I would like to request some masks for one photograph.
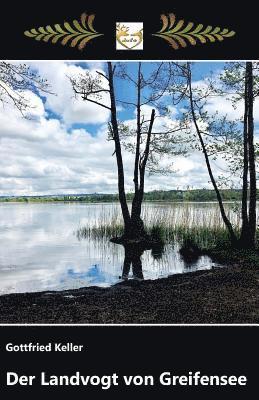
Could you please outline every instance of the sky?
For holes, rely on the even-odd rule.
[[[0,196],[13,195],[33,195],[99,193],[117,193],[116,160],[114,154],[114,143],[107,140],[107,124],[109,120],[109,110],[87,102],[75,97],[68,76],[76,76],[89,69],[92,74],[96,74],[96,70],[104,72],[105,64],[101,62],[86,62],[44,61],[26,63],[50,83],[53,94],[44,93],[38,94],[29,91],[25,93],[33,106],[30,110],[30,118],[23,118],[21,114],[10,105],[0,105]],[[195,188],[211,188],[202,154],[196,151],[191,151],[188,157],[176,156],[168,160],[163,159],[161,163],[174,162],[174,173],[166,175],[147,175],[145,191]],[[230,119],[242,115],[242,104],[235,109],[223,98],[212,98],[208,106],[208,112],[214,112],[216,108],[221,115],[228,114]],[[201,84],[205,76],[211,72],[217,75],[223,68],[225,64],[214,62],[195,63],[193,79],[197,85]],[[132,176],[133,155],[127,151],[123,151],[126,190],[130,192],[133,188]],[[116,82],[116,95],[118,99],[135,99],[135,91],[130,82]],[[118,118],[133,127],[135,123],[135,116],[133,108],[118,104]],[[135,74],[137,65],[133,62],[127,62],[127,69],[130,74]],[[259,124],[259,107],[255,107],[255,122]],[[152,71],[152,63],[145,63],[144,67],[146,72]],[[179,111],[175,106],[172,110],[172,120]],[[216,172],[222,168],[214,161],[213,166]],[[160,123],[170,123],[168,116],[167,119],[160,118]],[[150,109],[146,108],[142,111],[149,113]],[[108,96],[104,101],[109,102]]]

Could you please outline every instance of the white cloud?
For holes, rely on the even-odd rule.
[[[227,99],[227,96],[223,97],[224,96],[215,96],[210,98],[209,97],[208,104],[205,108],[210,114],[214,114],[217,110],[219,114],[219,115],[224,116],[226,115],[229,120],[233,120],[242,118],[244,113],[244,105],[242,101],[240,101],[236,104],[235,109],[232,105],[231,101]],[[254,103],[254,119],[255,123],[259,123],[259,99],[257,98]]]
[[[244,113],[244,102],[241,100],[235,102],[234,107],[231,99],[235,98],[234,94],[229,93],[224,95],[217,95],[211,96],[207,98],[207,104],[205,105],[205,109],[209,114],[213,114],[217,111],[220,116],[224,116],[226,115],[229,120],[233,120],[242,118]],[[209,83],[206,78],[203,80],[194,81],[192,85],[194,89],[202,90],[206,91]],[[255,123],[259,123],[259,98],[257,97],[254,102],[254,119]],[[220,84],[219,78],[223,71],[219,70],[213,74],[214,80]]]
[[[46,94],[47,100],[46,107],[61,116],[66,125],[70,126],[74,123],[99,124],[107,122],[109,117],[109,111],[94,104],[82,100],[79,96],[75,99],[74,93],[69,78],[71,76],[76,76],[84,73],[84,69],[82,67],[69,63],[57,61],[59,62],[43,62],[33,63],[33,66],[37,68],[38,72],[51,83],[51,91],[56,94]],[[96,75],[96,69],[92,66],[91,70],[92,75]],[[106,95],[104,98],[104,103],[108,104],[108,99]],[[94,65],[100,71],[101,64]],[[103,85],[107,85],[107,83],[104,79]]]
[[[21,195],[67,193],[82,193],[105,192],[113,193],[117,191],[117,177],[115,156],[111,157],[115,147],[112,141],[107,141],[107,130],[106,125],[101,126],[94,137],[83,129],[74,129],[70,134],[59,120],[54,119],[48,120],[43,116],[37,120],[26,120],[17,114],[9,114],[0,109],[0,191],[1,195]],[[177,156],[174,161],[178,172],[170,176],[156,176],[146,177],[146,190],[157,189],[171,189],[175,187],[190,185],[195,186],[195,182],[200,176],[202,168],[202,160],[198,161]],[[123,155],[125,165],[126,185],[127,191],[132,189],[132,177],[133,155],[125,151]],[[197,174],[191,174],[191,170],[196,166]]]
[[[82,67],[63,62],[39,63],[32,64],[38,68],[40,74],[53,83],[53,89],[58,95],[47,95],[47,102],[45,108],[41,98],[30,92],[26,93],[34,105],[31,114],[32,120],[24,119],[19,113],[9,106],[5,108],[0,107],[0,195],[22,195],[84,193],[100,192],[105,193],[113,193],[117,191],[117,183],[116,158],[112,156],[114,149],[114,143],[107,140],[107,128],[106,123],[109,117],[108,111],[82,101],[77,103],[72,100],[73,93],[66,75],[83,71]],[[170,189],[192,187],[211,187],[202,154],[195,152],[188,157],[178,156],[162,159],[163,164],[173,161],[176,172],[171,175],[165,176],[154,175],[146,177],[146,190],[161,189]],[[134,163],[133,155],[124,151],[123,155],[125,170],[125,182],[127,190],[131,190],[133,186],[133,176],[132,172]],[[84,129],[71,129],[71,123],[96,123],[96,134],[92,135]],[[159,130],[165,129],[164,126],[173,127],[175,123],[169,117],[156,118],[154,129]],[[46,108],[61,116],[62,119],[48,117]],[[149,120],[151,108],[147,106],[142,111]],[[177,113],[177,109],[171,108],[172,119]],[[135,126],[135,120],[127,121],[131,126]],[[97,67],[102,69],[102,65],[95,65],[93,69]]]

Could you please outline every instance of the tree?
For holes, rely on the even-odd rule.
[[[123,64],[114,64],[107,62],[107,72],[96,71],[94,75],[87,71],[80,76],[70,77],[71,84],[76,95],[80,95],[84,101],[92,102],[101,107],[109,110],[110,114],[109,131],[109,138],[114,141],[115,152],[117,164],[118,186],[119,199],[124,223],[124,236],[118,241],[122,242],[133,238],[139,241],[147,241],[150,239],[146,233],[141,215],[142,204],[144,195],[145,177],[148,162],[155,164],[155,156],[161,151],[161,147],[156,139],[156,135],[163,135],[164,139],[180,130],[176,127],[154,131],[155,121],[159,116],[157,107],[166,90],[170,80],[171,75],[168,71],[168,66],[163,63],[153,66],[152,71],[146,71],[141,62],[137,63],[137,69],[136,73],[129,73]],[[122,147],[129,149],[134,153],[134,172],[133,176],[134,190],[131,213],[126,199],[124,169],[122,154]],[[119,79],[125,80],[134,88],[135,94],[135,99],[121,99],[116,96],[115,84]],[[118,119],[118,105],[130,108],[135,112],[136,119],[134,128],[129,127]],[[148,116],[145,116],[143,111],[144,107],[148,108]],[[171,143],[176,143],[176,139],[171,139]],[[159,86],[155,87],[157,82],[160,82]],[[109,99],[105,101],[107,94]],[[175,152],[179,153],[180,149]],[[166,70],[168,74],[164,74]],[[129,143],[125,143],[128,139]]]
[[[254,128],[253,107],[255,98],[258,96],[258,63],[247,62],[245,63],[236,62],[229,65],[225,70],[222,79],[227,89],[234,90],[234,94],[232,100],[234,104],[242,100],[244,104],[243,129],[242,151],[241,149],[242,162],[238,165],[242,168],[242,182],[243,186],[242,191],[242,224],[240,242],[243,247],[255,247],[256,235],[256,165],[254,139]],[[246,206],[249,201],[249,207]]]
[[[190,63],[187,63],[187,67],[186,72],[189,101],[192,119],[195,127],[196,132],[198,136],[204,157],[210,179],[216,194],[222,218],[228,230],[232,243],[236,243],[236,236],[233,229],[232,225],[229,219],[226,214],[221,194],[212,170],[211,164],[207,148],[203,139],[203,134],[198,122],[198,118],[202,118],[202,108],[205,107],[198,103],[198,100],[194,98],[192,83],[192,74],[191,67]],[[197,110],[199,114],[197,116]]]
[[[246,62],[246,87],[247,85],[246,94],[246,98],[247,118],[247,136],[248,158],[249,167],[250,183],[249,215],[249,219],[248,230],[247,229],[248,236],[244,243],[249,247],[255,247],[256,233],[256,176],[255,159],[254,136],[254,128],[253,105],[254,101],[253,88],[253,68],[251,62]]]
[[[24,117],[26,112],[31,106],[25,91],[30,90],[34,92],[45,92],[50,93],[50,87],[46,80],[41,77],[34,71],[30,67],[25,64],[9,63],[4,61],[0,61],[0,100],[4,106],[4,104],[12,103],[21,113]]]
[[[247,248],[255,248],[256,218],[256,179],[254,139],[253,105],[255,94],[255,89],[252,63],[247,62],[245,66],[238,64],[227,67],[221,79],[227,89],[222,88],[219,83],[209,79],[203,88],[193,87],[192,67],[191,63],[179,64],[174,64],[178,69],[178,84],[170,89],[174,100],[179,98],[185,102],[186,110],[183,117],[193,125],[198,141],[197,148],[202,151],[210,179],[216,194],[222,218],[229,234],[233,246],[240,245]],[[211,160],[216,159],[220,155],[230,162],[230,172],[233,173],[242,170],[242,218],[241,237],[238,237],[226,212],[220,189],[220,184],[215,177],[212,169]],[[243,124],[243,138],[240,131],[240,121],[229,121],[228,116],[220,117],[216,110],[211,116],[207,110],[208,101],[211,97],[217,95],[228,96],[234,105],[242,99],[244,103],[244,114],[241,120]],[[249,214],[247,210],[248,188],[249,190]]]

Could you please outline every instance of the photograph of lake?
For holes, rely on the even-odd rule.
[[[119,216],[119,205],[115,203],[100,204],[62,203],[36,203],[32,204],[14,203],[9,204],[1,203],[0,208],[1,223],[0,236],[2,246],[1,257],[1,265],[0,294],[13,293],[71,289],[94,285],[105,287],[118,283],[122,277],[125,252],[123,247],[110,242],[105,238],[100,238],[89,235],[84,236],[81,232],[84,226],[92,227],[97,225],[100,219],[109,225]],[[163,246],[145,251],[142,256],[142,269],[139,278],[146,279],[156,279],[170,275],[204,269],[209,269],[217,265],[207,256],[186,260],[179,254],[179,242],[175,240]],[[144,210],[149,216],[154,215],[161,220],[170,215],[175,226],[181,227],[182,217],[189,219],[188,226],[182,228],[188,229],[201,223],[200,217],[205,208],[210,215],[214,213],[215,219],[220,220],[215,203],[191,203],[187,205],[164,203],[144,203]],[[133,278],[133,271],[129,271],[129,278]],[[212,222],[208,219],[208,228]],[[170,224],[167,229],[170,233]]]
[[[0,61],[0,323],[130,324],[227,323],[259,323],[259,266],[257,189],[259,142],[259,64],[255,62],[174,62],[46,61],[14,62]]]

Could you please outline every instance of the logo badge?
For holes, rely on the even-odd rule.
[[[120,23],[116,23],[116,50],[143,50],[143,24],[142,22],[138,22],[134,23],[132,22],[128,23],[118,22]]]

